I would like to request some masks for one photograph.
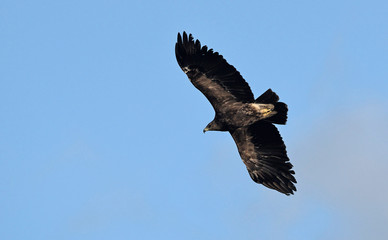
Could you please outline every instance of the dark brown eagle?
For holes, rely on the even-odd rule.
[[[177,61],[182,70],[186,73],[192,84],[205,95],[215,110],[215,118],[207,125],[203,131],[228,131],[232,136],[237,146],[240,155],[251,177],[255,182],[288,195],[296,191],[293,167],[288,158],[285,145],[277,129],[273,124],[285,124],[287,120],[287,105],[279,101],[279,97],[270,88],[255,100],[250,87],[237,70],[224,59],[222,55],[200,44],[198,40],[194,41],[192,35],[187,36],[186,32],[183,32],[183,39],[179,32],[175,48],[175,52]]]

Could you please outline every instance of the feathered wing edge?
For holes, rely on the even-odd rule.
[[[235,97],[237,101],[246,102],[253,102],[254,98],[253,94],[248,84],[237,70],[224,59],[218,52],[214,52],[212,49],[208,49],[206,45],[202,47],[198,39],[195,41],[191,34],[187,35],[184,31],[182,36],[178,32],[177,41],[175,48],[176,58],[178,63],[181,68],[189,77],[192,80],[194,73],[200,72],[212,81],[222,87],[226,91]]]
[[[289,161],[284,143],[276,127],[272,124],[267,122],[261,121],[250,126],[237,129],[231,133],[231,134],[235,141],[242,159],[246,166],[252,180],[267,187],[278,191],[287,195],[294,194],[292,193],[297,190],[294,184],[297,182],[294,176],[295,173],[292,169],[293,165]]]

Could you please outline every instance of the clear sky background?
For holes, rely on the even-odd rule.
[[[385,239],[388,234],[388,146],[388,1],[306,1],[265,0],[253,1],[35,1],[1,0],[0,8],[0,239],[94,239],[299,239]],[[203,135],[202,130],[214,117],[213,109],[204,96],[194,88],[175,62],[174,48],[177,33],[185,30],[221,54],[238,69],[250,85],[256,97],[271,87],[289,107],[288,125],[279,127],[296,172],[298,192],[289,197],[256,184],[250,178],[229,133],[210,132]]]

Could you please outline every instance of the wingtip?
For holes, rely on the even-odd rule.
[[[180,33],[181,32],[178,32],[177,37],[177,43],[181,43],[182,41],[182,37]]]
[[[177,43],[181,44],[181,45],[186,43],[187,41],[188,43],[188,39],[190,40],[190,38],[192,38],[191,34],[189,34],[189,37],[188,36],[186,32],[184,30],[181,35],[180,31],[179,33],[178,31],[177,38]]]
[[[183,32],[183,43],[186,43],[187,41],[187,36],[186,32]]]

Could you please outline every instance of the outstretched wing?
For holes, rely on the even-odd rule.
[[[267,187],[278,191],[287,195],[292,194],[296,189],[294,185],[296,181],[293,175],[295,172],[291,170],[293,166],[289,161],[284,143],[277,129],[273,124],[264,121],[260,121],[250,126],[239,128],[230,132],[237,145],[241,157],[246,166],[251,177],[256,183],[260,183]]]
[[[177,61],[182,70],[186,73],[193,85],[205,95],[216,111],[223,105],[234,101],[243,102],[253,102],[254,98],[250,88],[237,70],[231,65],[229,65],[223,57],[212,49],[208,50],[207,46],[202,47],[198,40],[194,41],[192,35],[186,36],[188,35],[183,31],[183,40],[179,32],[175,48],[175,52]]]

